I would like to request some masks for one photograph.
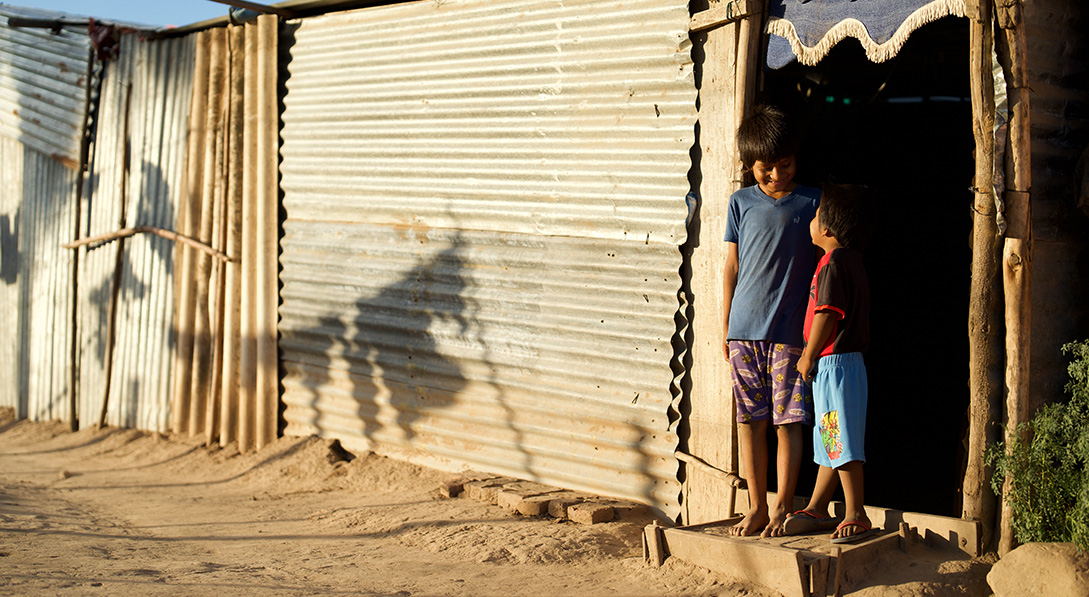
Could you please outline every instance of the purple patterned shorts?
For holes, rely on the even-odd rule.
[[[794,368],[803,351],[803,347],[765,341],[738,340],[728,342],[729,354],[730,388],[738,410],[737,421],[743,423],[770,419],[775,426],[792,423],[803,423],[812,425],[814,420],[812,395],[810,388]]]

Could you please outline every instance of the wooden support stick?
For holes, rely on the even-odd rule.
[[[1002,381],[1001,315],[999,262],[1001,246],[994,192],[994,85],[991,52],[993,42],[990,0],[977,1],[969,6],[970,30],[970,78],[975,146],[975,199],[973,205],[973,239],[968,321],[969,351],[969,424],[965,469],[962,485],[962,518],[982,522],[984,546],[990,543],[996,515],[996,498],[990,486],[991,468],[986,466],[983,459],[985,447],[998,440]]]
[[[194,238],[173,231],[151,226],[139,226],[135,227],[128,227],[112,232],[82,238],[72,242],[63,244],[62,248],[74,249],[82,246],[110,242],[143,233],[151,234],[177,242],[201,251],[223,262],[236,262],[236,259]]]
[[[115,258],[113,278],[109,306],[105,360],[106,364],[102,403],[97,428],[103,428],[106,423],[112,379],[116,330],[116,314],[122,276],[124,257],[125,237],[120,237]],[[126,88],[123,128],[122,138],[125,142],[121,167],[119,224],[121,229],[126,229],[127,193],[129,177],[130,153],[128,141],[130,126],[130,112],[132,88],[130,83]]]
[[[996,50],[1006,79],[1008,103],[1010,111],[1005,168],[1006,189],[1005,193],[1008,227],[1003,259],[1006,341],[1006,414],[1007,444],[1014,434],[1020,434],[1027,442],[1030,438],[1018,427],[1030,419],[1034,411],[1029,392],[1031,328],[1031,268],[1032,236],[1030,203],[1031,163],[1030,96],[1025,25],[1022,0],[1004,0],[997,11]],[[1003,555],[1017,545],[1012,530],[1012,507],[1004,500],[999,528],[999,553]],[[1011,480],[1008,476],[1004,484],[1008,488]]]

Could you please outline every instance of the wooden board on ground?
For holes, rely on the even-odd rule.
[[[814,597],[837,594],[845,571],[850,567],[866,566],[887,552],[900,549],[903,543],[898,530],[886,530],[854,544],[831,544],[828,531],[784,537],[765,538],[755,537],[736,537],[729,534],[729,529],[741,519],[735,518],[724,521],[676,528],[665,528],[655,525],[647,527],[645,534],[645,554],[649,563],[660,564],[666,557],[675,557],[688,563],[745,579],[787,596]]]

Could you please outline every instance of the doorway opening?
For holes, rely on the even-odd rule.
[[[915,31],[897,57],[881,65],[869,62],[856,39],[840,42],[819,65],[810,67],[794,62],[778,70],[765,72],[757,101],[780,104],[797,113],[806,135],[798,159],[797,182],[818,187],[828,181],[871,186],[877,201],[877,226],[865,257],[871,289],[871,346],[866,358],[870,384],[866,444],[865,488],[867,505],[959,517],[967,424],[969,360],[967,322],[971,269],[972,181],[974,168],[971,101],[968,76],[969,36],[966,19],[945,18]],[[804,465],[797,495],[810,494],[816,467]],[[811,463],[812,449],[808,442],[804,462]]]

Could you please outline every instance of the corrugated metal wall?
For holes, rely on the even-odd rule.
[[[154,235],[140,233],[130,238],[81,249],[80,284],[80,424],[86,426],[97,424],[108,389],[107,424],[159,431],[168,429],[174,343],[174,242]],[[194,44],[192,37],[144,42],[134,35],[125,35],[118,60],[108,64],[102,88],[97,134],[90,168],[83,236],[92,236],[113,232],[125,227],[150,226],[174,230],[179,199],[185,191],[186,140],[193,72]],[[110,344],[110,308],[116,299],[112,354]]]
[[[678,509],[677,437],[671,426],[674,345],[690,161],[696,112],[686,2],[653,0],[631,2],[506,0],[407,4],[315,18],[296,23],[285,101],[281,173],[286,219],[282,244],[281,340],[288,433],[339,437],[346,445],[396,453],[434,466],[465,466],[650,502],[675,515]]]
[[[229,257],[231,261],[215,260],[209,255],[184,247],[178,260],[178,343],[173,390],[172,428],[178,433],[205,434],[209,443],[227,444],[237,440],[240,450],[256,449],[278,437],[279,403],[277,339],[279,198],[277,173],[279,109],[278,61],[280,20],[274,16],[263,16],[250,24],[208,30],[198,34],[188,153],[188,191],[179,214],[178,230]]]
[[[8,17],[26,13],[0,6],[0,135],[17,140],[47,156],[51,156],[74,168],[78,167],[86,90],[90,44],[85,32],[62,28],[57,34],[47,29],[13,28],[8,25]]]
[[[74,169],[79,161],[82,126],[87,98],[89,47],[86,35],[62,29],[58,34],[36,29],[10,28],[7,16],[18,13],[6,7],[0,11],[0,215],[0,258],[3,282],[0,294],[0,404],[15,407],[18,416],[36,420],[69,418],[69,367],[72,337],[72,254],[59,246],[76,232],[77,180]]]
[[[75,231],[76,173],[58,161],[6,136],[0,136],[0,231],[2,238],[3,283],[0,290],[0,405],[15,407],[18,417],[34,420],[68,419],[69,387],[68,367],[71,343],[72,271],[72,252],[60,247]]]

